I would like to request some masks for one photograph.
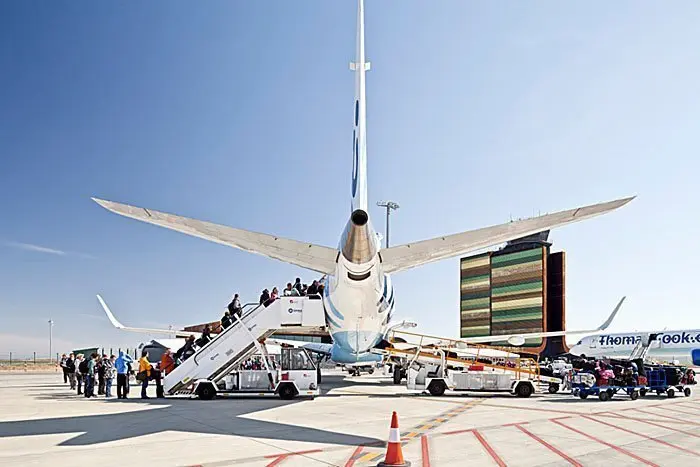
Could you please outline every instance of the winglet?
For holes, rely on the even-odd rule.
[[[118,321],[113,314],[101,296],[98,293],[97,298],[99,302],[106,314],[111,323],[118,329],[125,329],[125,326]]]
[[[627,296],[623,296],[618,303],[610,315],[607,319],[602,325],[597,328],[597,331],[603,331],[607,329],[610,325],[616,316],[623,303]]]

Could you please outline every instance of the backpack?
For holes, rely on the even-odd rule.
[[[88,363],[86,359],[83,359],[79,365],[79,367],[78,368],[81,374],[87,374],[89,370],[88,365]]]

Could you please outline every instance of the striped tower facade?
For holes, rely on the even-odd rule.
[[[460,337],[469,337],[506,334],[520,334],[547,331],[547,283],[549,246],[537,246],[526,250],[490,252],[460,259]],[[544,339],[527,339],[525,347],[543,347]]]

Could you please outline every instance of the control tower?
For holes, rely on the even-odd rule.
[[[551,245],[548,241],[549,230],[511,241],[499,250],[462,258],[460,262],[460,337],[469,337],[506,334],[565,331],[565,252],[551,252]],[[521,353],[549,356],[567,352],[565,337],[528,339],[523,346],[514,349]],[[501,346],[512,347],[506,341],[492,343]]]

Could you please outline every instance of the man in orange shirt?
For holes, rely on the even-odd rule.
[[[172,356],[171,348],[168,348],[163,354],[161,358],[160,366],[161,376],[163,377],[170,373],[174,370],[175,366],[175,362]]]

